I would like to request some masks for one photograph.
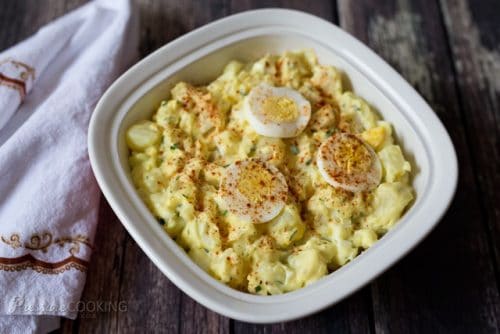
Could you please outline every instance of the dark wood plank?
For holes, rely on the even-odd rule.
[[[64,1],[56,0],[49,0],[42,2],[35,0],[19,0],[17,1],[3,1],[0,5],[0,50],[3,50],[30,36],[34,33],[41,27],[56,18],[86,2],[88,0],[68,0]]]
[[[455,87],[455,79],[439,9],[437,3],[428,1],[407,1],[401,0],[381,2],[375,1],[352,2],[341,0],[339,13],[341,25],[370,46],[397,69],[431,104],[447,128],[456,147],[461,170],[457,194],[449,211],[435,231],[414,251],[395,267],[372,284],[373,290],[375,328],[377,332],[418,333],[490,333],[498,330],[500,315],[498,290],[495,281],[495,275],[487,240],[487,233],[482,222],[485,218],[480,202],[473,169],[471,152],[467,144],[460,103]]]
[[[135,242],[127,235],[127,239],[125,243],[125,254],[121,276],[120,291],[120,300],[126,301],[128,305],[127,311],[119,314],[117,322],[116,330],[111,332],[118,333],[155,332],[166,332],[170,333],[179,331],[179,324],[181,301],[181,293],[154,265],[139,248]]]
[[[180,328],[179,333],[192,334],[197,333],[201,334],[210,333],[230,334],[230,319],[222,316],[205,308],[183,293],[182,296],[182,300],[180,312]]]
[[[257,325],[234,321],[234,332],[237,333],[354,333],[370,333],[372,325],[370,320],[372,316],[371,303],[371,295],[370,288],[366,287],[340,303],[319,313],[300,320],[285,323],[270,325]],[[286,1],[271,1],[249,0],[243,1],[235,0],[231,2],[231,13],[252,9],[268,7],[282,7],[302,10],[321,17],[333,22],[337,22],[337,8],[334,1],[302,1],[298,0]]]
[[[500,195],[498,191],[500,187],[500,17],[500,1],[442,1],[442,6],[451,48],[453,55],[460,101],[467,131],[469,144],[471,148],[472,160],[479,189],[482,207],[490,236],[491,246],[495,255],[497,284],[500,279]]]
[[[296,333],[300,334],[307,333],[371,333],[370,321],[371,313],[370,307],[371,299],[369,286],[351,296],[341,302],[318,313],[305,318],[290,322],[265,325],[258,325],[246,323],[238,321],[234,321],[234,333],[263,333]]]
[[[79,331],[83,333],[109,333],[116,332],[118,319],[121,313],[130,308],[130,300],[120,298],[120,289],[122,277],[122,267],[124,252],[124,245],[127,235],[125,230],[102,196],[99,213],[98,225],[94,242],[94,248],[85,288],[82,297],[80,312],[76,321],[64,320],[63,325],[64,332],[71,328],[73,332]],[[93,308],[97,305],[101,305],[101,309]]]
[[[216,0],[208,2],[192,0],[180,1],[166,1],[162,2],[151,0],[134,0],[135,5],[139,8],[141,21],[140,49],[141,57],[145,57],[153,51],[174,39],[190,31],[214,20],[222,17],[227,14],[227,0]]]
[[[333,22],[337,23],[338,19],[336,1],[314,1],[290,0],[230,0],[230,8],[231,14],[243,11],[262,8],[285,8],[299,10],[307,12]]]

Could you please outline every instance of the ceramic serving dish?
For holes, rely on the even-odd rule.
[[[297,11],[278,9],[264,9],[237,14],[207,25],[173,41],[142,60],[123,75],[109,88],[98,103],[91,121],[88,140],[90,160],[97,180],[107,200],[129,233],[152,261],[173,283],[198,302],[219,313],[235,319],[258,323],[266,323],[290,320],[310,314],[338,302],[372,280],[402,257],[422,240],[438,222],[446,210],[454,194],[458,174],[455,151],[446,130],[428,105],[411,86],[386,63],[367,47],[335,25],[314,16]],[[127,128],[136,121],[150,118],[161,101],[167,98],[171,87],[181,79],[198,85],[212,81],[230,60],[252,61],[268,53],[276,53],[310,47],[315,50],[321,63],[335,65],[345,72],[355,93],[367,100],[384,118],[393,124],[398,141],[414,166],[413,184],[416,192],[416,200],[398,224],[371,248],[337,271],[302,289],[282,295],[270,296],[257,296],[237,291],[215,280],[194,263],[164,231],[140,199],[131,181],[127,160],[128,152],[124,135]]]

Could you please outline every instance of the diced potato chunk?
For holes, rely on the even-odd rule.
[[[382,183],[375,191],[373,203],[374,211],[368,216],[363,224],[364,227],[373,229],[378,232],[384,233],[394,225],[396,221],[400,218],[403,211],[413,198],[413,191],[410,185],[399,182],[392,183]]]
[[[350,92],[346,92],[341,95],[340,101],[340,109],[342,114],[349,115],[354,115],[359,121],[362,125],[365,130],[373,128],[377,125],[378,118],[377,114],[373,111],[366,101]]]
[[[339,111],[335,108],[330,105],[331,104],[326,104],[314,113],[312,114],[310,122],[310,130],[317,131],[324,130],[326,131],[332,128],[336,127],[339,120]]]
[[[291,205],[287,205],[277,217],[272,220],[269,224],[269,232],[272,237],[276,240],[276,242],[279,247],[288,247],[292,243],[296,241],[301,239],[304,233],[305,229],[305,225],[302,221],[298,210],[296,206]]]
[[[377,235],[373,230],[369,229],[362,229],[355,231],[353,238],[353,242],[356,247],[360,247],[364,249],[366,249],[370,247],[378,240],[378,236]]]
[[[158,143],[161,137],[160,129],[159,129],[158,125],[150,121],[144,121],[134,125],[130,127],[126,133],[126,139],[128,146],[134,150],[141,151],[152,145],[154,145]]]
[[[402,177],[408,172],[411,171],[411,166],[408,161],[406,161],[402,153],[401,148],[397,145],[389,145],[383,149],[379,152],[379,156],[383,166],[385,173],[385,179],[387,182],[391,182],[398,181]]]

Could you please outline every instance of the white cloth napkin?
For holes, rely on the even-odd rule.
[[[104,91],[119,74],[136,59],[137,31],[130,2],[126,0],[98,1],[83,6],[46,26],[30,38],[0,54],[0,292],[0,332],[11,333],[44,332],[57,328],[60,316],[73,318],[86,306],[79,303],[92,249],[98,211],[99,190],[91,171],[87,151],[87,132],[89,120],[96,103]]]

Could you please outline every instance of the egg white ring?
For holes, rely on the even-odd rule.
[[[274,166],[266,162],[255,159],[249,159],[241,161],[236,161],[226,168],[226,174],[220,183],[219,190],[219,194],[226,204],[229,211],[244,220],[254,223],[264,223],[269,221],[276,217],[282,210],[285,205],[288,193],[288,187],[284,175]],[[273,189],[274,201],[266,201],[257,206],[238,190],[238,181],[244,168],[252,161],[258,163],[264,168],[268,170],[271,174],[277,178],[277,188]]]
[[[274,87],[267,84],[260,84],[252,89],[244,101],[243,107],[248,122],[257,133],[264,136],[278,138],[289,138],[294,137],[301,133],[306,128],[311,116],[311,106],[309,101],[302,96],[299,92],[287,87]],[[268,119],[262,112],[265,99],[272,96],[291,98],[296,105],[299,113],[297,120],[289,122],[275,122]]]
[[[336,188],[340,188],[352,192],[359,192],[373,189],[380,183],[382,175],[382,167],[379,158],[373,149],[361,139],[352,134],[340,133],[332,136],[322,143],[317,152],[317,164],[320,174],[327,183]],[[341,168],[337,164],[328,152],[334,150],[345,141],[351,140],[355,140],[363,145],[367,149],[370,154],[371,160],[371,165],[368,172],[360,174],[360,173],[349,175]]]

